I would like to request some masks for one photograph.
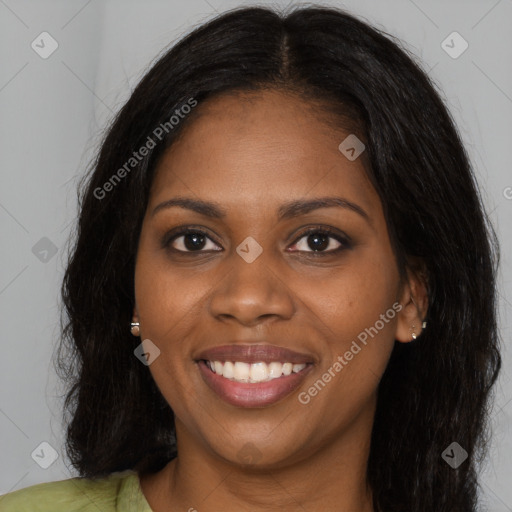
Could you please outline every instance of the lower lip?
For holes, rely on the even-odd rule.
[[[304,369],[299,372],[260,383],[243,383],[230,380],[212,372],[203,359],[197,362],[203,378],[208,386],[221,398],[228,403],[235,406],[249,408],[264,407],[275,403],[287,396],[297,389],[306,376],[313,367],[313,364],[308,364]]]

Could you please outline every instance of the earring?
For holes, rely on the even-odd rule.
[[[140,330],[139,326],[140,326],[139,322],[131,322],[131,334],[136,337],[140,335]]]
[[[417,336],[415,332],[414,331],[415,325],[412,325],[411,329],[412,331],[412,335],[413,340],[416,340],[417,338]],[[427,327],[427,323],[428,322],[424,321],[422,323],[422,329],[425,329]]]

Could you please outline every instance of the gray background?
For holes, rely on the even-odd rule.
[[[126,99],[153,59],[182,35],[219,12],[250,2],[213,0],[165,1],[29,1],[0,0],[0,224],[1,228],[0,297],[2,356],[0,360],[0,494],[38,483],[68,478],[77,474],[67,467],[62,445],[61,400],[62,387],[54,373],[51,361],[59,334],[59,289],[65,261],[66,240],[76,213],[75,187],[101,137],[101,130]],[[401,38],[437,83],[459,127],[472,160],[491,218],[501,239],[502,261],[500,276],[500,325],[503,342],[504,367],[496,392],[496,402],[492,414],[493,439],[489,460],[483,471],[483,499],[490,511],[512,511],[512,486],[508,485],[512,471],[512,409],[511,356],[507,346],[511,331],[512,233],[509,220],[512,214],[512,126],[512,0],[435,1],[407,0],[349,0],[323,3],[343,7],[389,33]],[[441,43],[455,30],[468,42],[469,48],[456,59],[447,54]],[[45,30],[59,43],[56,51],[44,60],[30,45]],[[39,465],[51,462],[52,449],[39,443],[48,442],[59,456],[46,470]],[[460,39],[451,44],[455,51],[462,48]],[[271,2],[282,7],[288,2]]]

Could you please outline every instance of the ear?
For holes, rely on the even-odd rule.
[[[413,333],[417,338],[423,330],[422,324],[426,316],[428,308],[428,287],[427,274],[424,265],[421,261],[410,258],[407,267],[407,275],[402,285],[399,300],[402,308],[399,312],[396,326],[395,339],[400,342],[406,343],[414,340]]]
[[[139,317],[136,306],[134,306],[132,317],[132,322],[139,322]]]

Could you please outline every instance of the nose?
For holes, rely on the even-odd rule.
[[[279,273],[277,266],[272,264],[271,257],[264,252],[250,264],[235,252],[224,262],[229,269],[216,288],[210,299],[210,313],[216,318],[223,321],[235,321],[246,326],[253,326],[278,319],[286,320],[291,318],[296,311],[292,290],[286,281],[283,272]]]

